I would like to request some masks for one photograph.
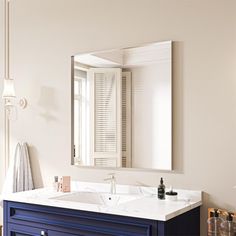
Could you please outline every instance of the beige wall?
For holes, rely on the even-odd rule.
[[[117,177],[118,183],[135,184],[139,182],[156,186],[163,175],[167,186],[171,184],[175,187],[190,189],[200,189],[204,191],[204,205],[202,209],[202,232],[206,231],[206,212],[208,206],[218,206],[229,209],[236,210],[236,189],[231,188],[236,184],[236,70],[236,13],[236,0],[118,0],[11,0],[12,42],[12,75],[16,80],[17,95],[27,97],[29,102],[27,110],[20,112],[18,120],[12,124],[12,138],[14,145],[18,141],[27,141],[31,147],[31,155],[36,186],[50,184],[54,175],[71,175],[75,180],[101,181],[109,171],[102,170],[80,169],[70,166],[70,56],[76,53],[132,45],[154,41],[171,40],[175,41],[174,48],[174,157],[174,167],[178,173],[169,173],[126,171],[117,171]],[[3,128],[1,124],[1,133]]]

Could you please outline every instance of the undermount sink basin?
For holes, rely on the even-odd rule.
[[[52,199],[60,200],[65,201],[78,202],[83,203],[100,205],[111,206],[116,206],[121,204],[124,203],[138,199],[141,196],[136,195],[116,194],[101,193],[91,192],[75,192],[77,193],[73,193],[62,196],[51,198]]]

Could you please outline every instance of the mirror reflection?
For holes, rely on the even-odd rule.
[[[171,53],[172,49],[172,44],[170,40],[165,42],[153,43],[145,46],[120,49],[76,55],[72,57],[72,147],[73,151],[72,164],[80,166],[131,168],[141,168],[171,170],[172,162],[172,84],[171,73],[172,57]]]

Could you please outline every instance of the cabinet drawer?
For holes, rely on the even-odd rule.
[[[105,214],[83,211],[67,209],[37,205],[21,203],[11,202],[4,202],[5,213],[8,223],[17,224],[28,226],[38,227],[38,225],[43,225],[49,230],[53,230],[63,232],[63,229],[70,229],[71,234],[76,233],[75,235],[89,235],[93,236],[95,235],[132,236],[146,236],[157,235],[157,222],[143,219]],[[66,235],[65,233],[60,235]]]
[[[68,232],[61,232],[57,231],[49,230],[44,229],[44,227],[39,228],[15,224],[9,224],[8,231],[8,236],[42,236],[40,235],[49,236],[83,236],[80,234],[72,234]]]
[[[12,224],[8,224],[7,235],[5,231],[5,235],[10,236],[40,236],[42,231],[44,232],[48,232],[45,229],[41,228],[31,227],[22,225]],[[44,235],[46,236],[48,234]]]

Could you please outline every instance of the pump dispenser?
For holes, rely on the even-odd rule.
[[[222,236],[234,236],[236,232],[236,223],[234,222],[233,221],[233,216],[234,214],[230,212],[227,213],[226,221],[225,221],[222,223],[221,224],[220,231]]]
[[[165,198],[165,185],[162,183],[164,182],[162,176],[160,180],[160,185],[158,187],[158,197],[159,199],[164,200]]]
[[[219,217],[219,214],[218,209],[214,209],[214,210],[215,211],[210,213],[210,217],[207,221],[208,225],[208,236],[218,236],[222,235],[220,233],[220,229],[223,222],[223,219]]]

